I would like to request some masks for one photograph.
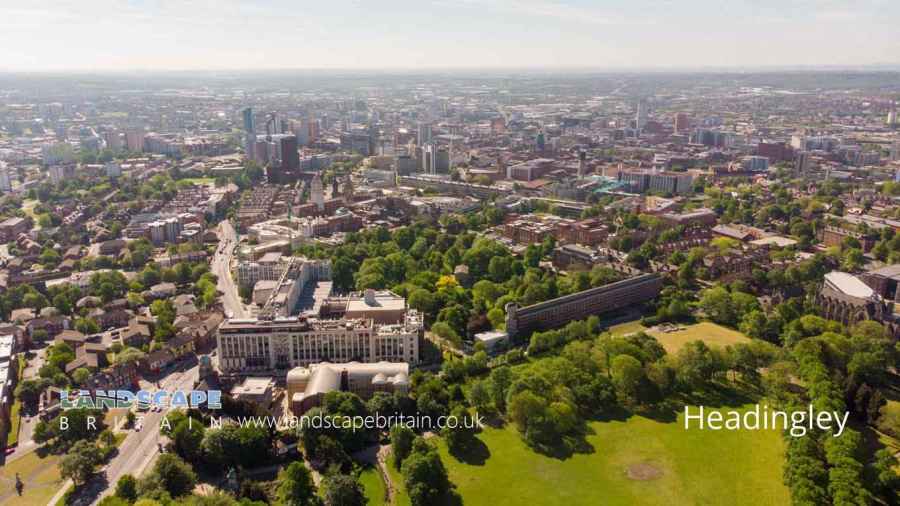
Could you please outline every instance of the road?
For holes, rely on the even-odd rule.
[[[216,231],[220,242],[211,263],[212,271],[218,278],[218,290],[223,293],[222,298],[223,305],[227,316],[237,318],[247,318],[252,316],[242,302],[236,285],[232,276],[230,267],[238,241],[238,236],[229,220],[223,220]]]
[[[160,424],[166,412],[145,411],[142,420],[139,413],[138,424],[142,425],[141,430],[132,430],[120,446],[118,453],[106,467],[105,475],[106,488],[89,504],[95,504],[105,496],[114,491],[116,482],[125,474],[131,474],[136,477],[140,476],[158,453],[158,448],[160,432]],[[196,365],[182,372],[174,372],[161,381],[159,389],[171,392],[175,390],[191,390],[198,380],[198,371],[199,367]],[[104,486],[100,482],[98,486]],[[85,494],[90,496],[95,494]]]
[[[9,460],[13,460],[33,450],[38,446],[32,439],[33,432],[35,427],[39,421],[39,417],[23,411],[21,414],[18,444],[14,452],[6,458]],[[23,379],[30,379],[37,378],[39,370],[43,365],[46,357],[47,347],[32,350],[35,356],[29,360],[23,373]]]

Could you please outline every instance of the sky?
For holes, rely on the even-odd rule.
[[[746,69],[788,66],[847,66],[900,63],[900,0],[539,0],[320,0],[0,0],[0,71],[71,71],[317,69],[581,68],[600,69],[682,69],[713,68]]]

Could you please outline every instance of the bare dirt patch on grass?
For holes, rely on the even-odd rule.
[[[626,470],[626,475],[629,479],[637,481],[649,481],[658,479],[663,476],[663,471],[657,466],[650,462],[646,462],[646,461],[629,465]]]

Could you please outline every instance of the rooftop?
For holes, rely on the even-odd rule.
[[[230,392],[232,396],[245,395],[260,395],[265,393],[272,385],[273,381],[271,378],[257,377],[248,377],[241,384],[234,386]]]
[[[873,297],[875,295],[873,290],[854,275],[845,272],[833,271],[825,274],[825,282],[835,289],[850,296],[865,299]]]

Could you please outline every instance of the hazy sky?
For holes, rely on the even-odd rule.
[[[900,0],[491,0],[364,0],[254,0],[0,0],[0,70],[252,69],[317,68],[574,67],[740,67],[794,65],[900,64]]]

